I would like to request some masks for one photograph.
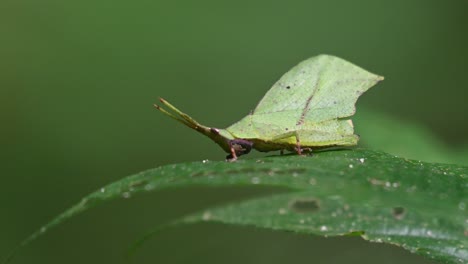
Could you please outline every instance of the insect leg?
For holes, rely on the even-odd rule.
[[[230,154],[226,156],[226,161],[231,162],[233,162],[237,160],[237,156],[233,147],[231,147],[230,150],[231,153]]]
[[[302,155],[302,150],[300,144],[300,140],[297,132],[295,133],[296,143],[296,148],[295,148],[298,155]]]
[[[249,153],[251,150],[253,146],[253,142],[243,139],[231,139],[233,140],[229,140],[229,145],[231,154],[226,157],[227,160],[232,161],[236,160],[238,156],[244,155]]]

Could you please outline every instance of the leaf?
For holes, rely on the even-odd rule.
[[[138,193],[187,186],[276,186],[286,188],[290,192],[261,197],[206,210],[178,221],[186,223],[209,221],[240,225],[248,225],[275,230],[283,230],[327,236],[348,235],[360,235],[369,241],[395,244],[416,253],[447,263],[460,263],[468,261],[468,224],[466,210],[468,199],[467,186],[468,168],[455,165],[425,163],[396,157],[388,154],[362,149],[320,152],[309,158],[295,155],[268,157],[256,160],[248,159],[233,163],[206,161],[162,166],[127,177],[111,184],[85,197],[82,201],[54,219],[25,241],[22,246],[43,234],[52,227],[79,213],[112,199],[131,197]]]
[[[404,121],[386,114],[365,109],[361,109],[354,118],[357,129],[355,130],[361,137],[360,145],[369,148],[382,151],[407,158],[420,160],[428,162],[450,163],[454,163],[468,166],[468,146],[451,149],[447,146],[428,129],[420,124],[413,122]]]

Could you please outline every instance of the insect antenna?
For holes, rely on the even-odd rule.
[[[185,125],[191,127],[191,124],[187,123],[185,120],[178,117],[169,112],[160,106],[156,104],[153,104],[154,107],[161,112],[179,122],[180,122]]]
[[[160,102],[171,110],[171,111],[175,112],[175,114],[171,113],[166,110],[155,104],[155,107],[159,110],[165,114],[178,121],[194,129],[199,130],[197,129],[202,128],[206,129],[207,128],[200,124],[192,118],[178,109],[163,98],[159,98]]]

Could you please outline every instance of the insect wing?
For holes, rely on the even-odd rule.
[[[355,65],[340,58],[328,55],[320,55],[301,62],[280,78],[266,94],[254,110],[253,115],[258,115],[273,114],[270,116],[279,115],[283,112],[287,113],[295,122],[298,125],[308,122],[318,123],[318,122],[351,116],[355,113],[355,103],[359,96],[379,81],[383,79],[382,77],[371,73]]]

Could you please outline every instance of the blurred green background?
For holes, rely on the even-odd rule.
[[[468,1],[404,0],[384,1],[157,1],[63,1],[1,0],[0,5],[0,143],[1,166],[0,219],[0,257],[4,256],[24,238],[86,194],[127,175],[163,164],[207,159],[220,161],[225,155],[215,144],[153,110],[152,105],[160,95],[207,125],[226,127],[247,114],[276,80],[299,61],[321,53],[337,55],[375,73],[385,76],[386,80],[359,99],[358,107],[386,113],[398,118],[427,127],[451,148],[467,144],[468,85],[466,79],[468,64]],[[321,238],[218,225],[195,225],[165,231],[148,242],[137,254],[135,263],[285,263],[432,263],[395,247],[368,243],[356,238]],[[273,191],[264,189],[226,189],[216,190],[196,188],[151,194],[113,202],[77,217],[58,227],[23,250],[14,263],[124,263],[122,256],[129,245],[148,229],[200,208]]]

